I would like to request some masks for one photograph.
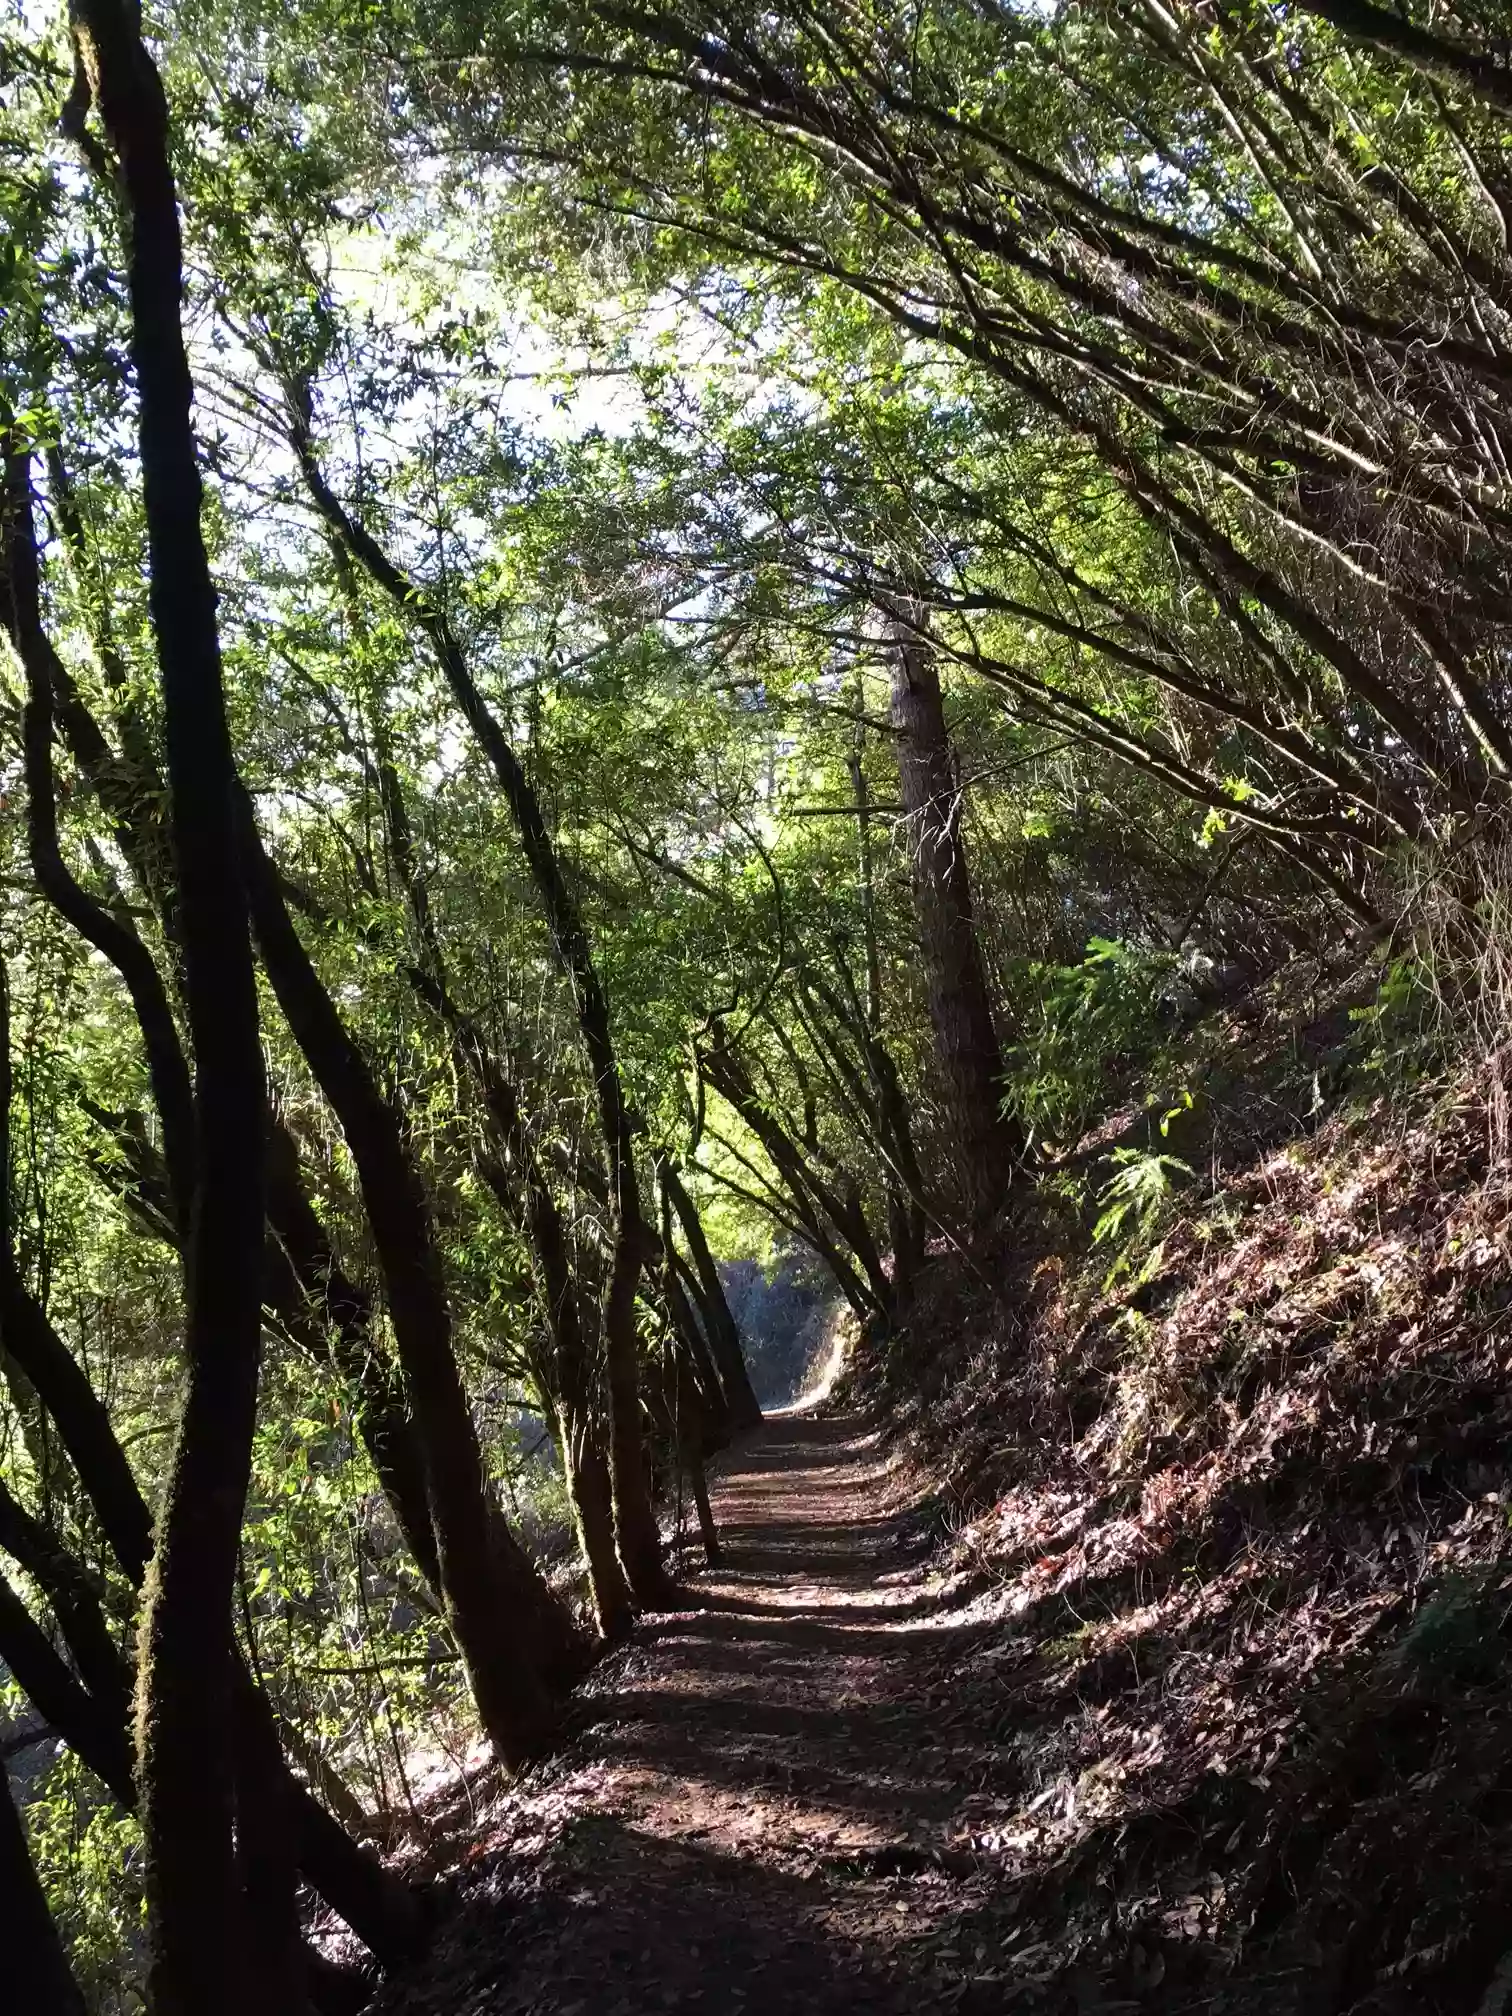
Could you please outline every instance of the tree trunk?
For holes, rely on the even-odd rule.
[[[196,1193],[186,1278],[188,1382],[163,1505],[139,1643],[139,1759],[149,1912],[149,1983],[157,2016],[195,2016],[247,2008],[244,1937],[233,1843],[230,1611],[255,1419],[261,1327],[263,1077],[255,980],[233,821],[234,768],[223,693],[215,597],[201,526],[202,492],[191,418],[192,386],[181,326],[182,253],[164,93],[128,0],[76,0],[71,19],[85,101],[74,108],[81,127],[92,96],[113,151],[128,225],[131,323],[149,562],[149,600],[161,680],[187,1008],[195,1061]]]
[[[294,1814],[276,1724],[271,1716],[237,1717],[237,1848],[250,1961],[249,2002],[254,2009],[309,2010],[310,1996],[298,1902]]]
[[[43,1311],[22,1285],[8,1238],[0,1242],[0,1329],[55,1424],[112,1552],[133,1587],[141,1589],[151,1554],[151,1519],[102,1402]],[[130,1811],[136,1795],[124,1714],[128,1671],[109,1672],[108,1635],[98,1622],[71,1648],[82,1673],[97,1668],[107,1681],[92,1692],[80,1686],[6,1586],[0,1583],[0,1654],[44,1715]],[[398,1965],[415,1956],[425,1936],[418,1901],[407,1885],[357,1844],[284,1768],[295,1819],[298,1864],[312,1886],[385,1965]],[[234,1682],[235,1713],[267,1716],[271,1711],[246,1674],[238,1669]],[[47,1587],[47,1565],[40,1558],[28,1568]],[[70,1611],[67,1602],[58,1617],[67,1633]]]
[[[718,1438],[711,1435],[699,1378],[689,1361],[681,1338],[674,1331],[667,1337],[661,1365],[657,1400],[662,1428],[677,1475],[688,1479],[706,1562],[711,1567],[721,1565],[722,1554],[707,1487],[705,1457],[711,1447],[718,1446]]]
[[[0,1338],[8,1355],[20,1366],[53,1421],[78,1473],[113,1553],[135,1588],[143,1583],[152,1547],[152,1519],[105,1409],[83,1371],[24,1282],[9,1237],[0,1238]]]
[[[679,1261],[668,1241],[661,1269],[661,1298],[669,1325],[679,1347],[679,1359],[687,1366],[687,1377],[696,1394],[703,1432],[708,1448],[728,1447],[732,1433],[729,1412],[705,1335],[678,1273]]]
[[[0,1546],[44,1593],[72,1654],[79,1677],[101,1709],[125,1723],[130,1697],[130,1682],[124,1658],[109,1629],[99,1597],[81,1566],[43,1522],[29,1514],[0,1482]]]
[[[700,1051],[700,1069],[711,1085],[726,1099],[760,1142],[782,1180],[793,1215],[793,1226],[827,1265],[847,1303],[861,1322],[893,1320],[891,1283],[872,1274],[867,1257],[856,1254],[867,1274],[865,1279],[828,1231],[830,1225],[849,1243],[847,1207],[812,1166],[805,1151],[765,1107],[743,1062],[733,1050],[723,1046]],[[874,1247],[868,1239],[869,1254],[874,1258]]]
[[[702,1453],[694,1446],[688,1453],[688,1468],[706,1564],[710,1567],[722,1566],[723,1557],[708,1491],[706,1474]]]
[[[1474,92],[1485,100],[1512,112],[1512,62],[1462,39],[1427,30],[1369,0],[1299,0],[1305,9],[1326,19],[1344,35],[1399,60],[1426,75]]]
[[[183,1241],[187,1241],[195,1176],[194,1093],[169,998],[149,949],[136,934],[91,897],[66,866],[59,845],[52,757],[54,705],[57,690],[70,682],[43,625],[38,559],[32,516],[29,452],[7,454],[0,548],[0,616],[26,673],[27,698],[23,713],[23,753],[27,798],[28,858],[40,892],[66,921],[117,968],[128,990],[145,1048],[151,1087],[160,1122],[174,1218]]]
[[[583,1559],[587,1569],[597,1623],[607,1643],[620,1643],[628,1636],[634,1620],[634,1605],[615,1547],[612,1494],[608,1463],[591,1413],[580,1405],[572,1411],[564,1400],[558,1404],[558,1442]]]
[[[302,945],[245,800],[242,806],[242,840],[256,936],[266,971],[296,1041],[337,1118],[352,1154],[384,1281],[395,1341],[424,1456],[442,1596],[486,1736],[507,1764],[518,1765],[539,1750],[554,1722],[536,1617],[510,1601],[495,1550],[487,1480],[475,1427],[452,1345],[451,1312],[423,1183],[398,1117],[381,1095],[367,1064]]]
[[[947,731],[936,657],[927,639],[896,623],[892,667],[891,719],[897,735],[900,782],[928,1004],[945,1111],[946,1138],[953,1144],[960,1187],[974,1217],[988,1216],[999,1206],[1012,1179],[1016,1155],[1015,1132],[1003,1116],[1004,1070],[977,936],[961,826],[960,795]]]
[[[927,1212],[923,1180],[913,1139],[911,1118],[897,1068],[868,1003],[881,997],[869,989],[866,1005],[859,996],[841,948],[836,946],[836,966],[842,988],[839,993],[815,970],[798,977],[798,994],[808,1010],[807,1026],[837,1089],[847,1096],[864,1131],[874,1140],[883,1169],[893,1260],[892,1285],[900,1314],[906,1310],[926,1248]],[[865,1071],[859,1069],[843,1038],[847,1034],[860,1052]]]
[[[695,1204],[669,1158],[660,1159],[657,1174],[687,1243],[701,1292],[700,1303],[708,1318],[708,1344],[714,1358],[733,1428],[743,1430],[760,1425],[763,1415],[751,1382],[737,1326]]]
[[[0,1771],[0,1896],[5,1900],[7,2005],[13,2016],[85,2016],[85,2002],[70,1967],[64,1948],[30,1855],[26,1835],[7,1780]]]
[[[302,1292],[330,1326],[333,1356],[338,1371],[355,1386],[360,1397],[359,1433],[408,1547],[438,1604],[441,1600],[439,1564],[427,1490],[423,1452],[406,1408],[402,1382],[374,1331],[371,1299],[365,1288],[347,1277],[301,1181],[297,1146],[286,1128],[274,1121],[270,1136],[267,1193],[267,1214]]]
[[[114,1708],[97,1700],[79,1681],[4,1577],[0,1577],[0,1658],[35,1709],[128,1811],[136,1805],[131,1746],[120,1701]]]
[[[483,1161],[482,1172],[506,1216],[523,1227],[534,1256],[554,1361],[541,1378],[557,1415],[559,1446],[599,1628],[607,1642],[620,1642],[633,1622],[634,1601],[615,1548],[611,1481],[598,1429],[597,1392],[565,1224],[532,1142],[516,1089],[478,1027],[450,996],[433,952],[431,970],[412,968],[409,976],[418,993],[447,1025],[460,1070],[478,1087],[498,1152]]]
[[[614,1252],[603,1316],[610,1420],[610,1460],[618,1550],[633,1595],[642,1608],[666,1607],[676,1595],[663,1563],[642,1434],[635,1297],[649,1242],[639,1194],[633,1135],[618,1068],[609,1011],[576,900],[565,877],[534,786],[474,680],[465,653],[441,609],[422,586],[405,574],[342,505],[320,471],[312,437],[307,387],[290,385],[291,442],[313,501],[331,530],[403,615],[419,623],[430,642],[456,702],[489,762],[513,816],[531,876],[542,904],[558,966],[569,986],[594,1087],[608,1164],[614,1228]]]
[[[164,1222],[153,1229],[185,1248],[194,1177],[192,1088],[168,995],[147,947],[89,896],[65,866],[58,844],[51,755],[53,705],[64,696],[63,727],[76,759],[113,810],[134,873],[160,910],[165,932],[173,928],[172,891],[162,872],[152,792],[159,784],[146,753],[136,752],[137,786],[121,780],[118,763],[43,629],[26,455],[7,457],[5,536],[0,552],[0,612],[28,675],[24,736],[29,857],[40,889],[61,915],[116,966],[128,988],[143,1036],[162,1134],[167,1201],[150,1200]],[[269,1222],[288,1261],[267,1266],[265,1284],[297,1277],[289,1286],[322,1312],[333,1328],[337,1368],[362,1391],[360,1431],[405,1538],[432,1591],[438,1590],[438,1567],[420,1456],[398,1381],[372,1334],[370,1299],[340,1269],[301,1182],[297,1147],[276,1121],[271,1127],[266,1199]],[[146,1188],[139,1141],[129,1144],[138,1187],[128,1200],[141,1205]],[[288,1320],[296,1313],[275,1295],[275,1313]]]
[[[858,891],[862,917],[865,960],[865,995],[855,1006],[881,1127],[891,1146],[887,1175],[887,1205],[894,1260],[894,1277],[901,1304],[908,1305],[926,1244],[925,1216],[922,1204],[922,1183],[914,1154],[910,1118],[899,1075],[884,1040],[881,966],[876,919],[875,873],[870,792],[865,763],[864,680],[858,668],[856,700],[858,717],[848,766],[857,821],[858,849]],[[849,981],[842,954],[840,962]]]

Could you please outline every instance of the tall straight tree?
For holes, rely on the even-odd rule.
[[[195,1063],[196,1183],[186,1269],[187,1385],[155,1543],[138,1651],[138,1770],[147,1858],[151,1997],[157,2016],[199,2016],[246,2007],[247,1968],[233,1831],[234,1753],[229,1622],[255,1419],[260,1338],[264,1084],[254,966],[235,828],[233,760],[225,704],[214,592],[201,522],[202,490],[191,414],[192,384],[181,324],[182,248],[164,92],[130,0],[76,0],[71,17],[78,74],[69,117],[81,129],[92,101],[113,154],[127,232],[132,338],[147,530],[151,612],[161,684],[187,1010]]]
[[[937,1065],[959,1186],[974,1215],[986,1215],[1001,1199],[1011,1179],[1015,1157],[1014,1132],[1003,1114],[1004,1070],[977,932],[962,828],[960,788],[952,756],[937,660],[917,611],[914,620],[896,622],[891,657],[891,709],[918,930]]]

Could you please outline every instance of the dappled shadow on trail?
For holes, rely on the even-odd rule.
[[[914,2011],[926,2007],[1002,2006],[963,1973],[956,1953],[938,1968],[929,1940],[959,1914],[980,1874],[962,1836],[962,1801],[1000,1785],[1013,1756],[935,1727],[951,1660],[982,1637],[959,1588],[930,1581],[925,1563],[934,1539],[864,1419],[789,1411],[726,1457],[713,1487],[725,1561],[688,1583],[690,1608],[645,1620],[632,1643],[598,1670],[576,1707],[568,1751],[495,1802],[431,1971],[385,1999],[391,2009],[617,2015],[668,2008]]]
[[[1109,1939],[1104,1870],[1114,1861],[1136,1870],[1144,1853],[1139,1820],[1092,1821],[1074,1853],[1037,1865],[1012,1847],[1013,1828],[1038,1809],[1049,1725],[1024,1677],[1042,1651],[983,1582],[934,1568],[936,1532],[865,1419],[800,1411],[780,1415],[725,1460],[712,1488],[725,1556],[720,1569],[688,1580],[688,1608],[649,1618],[583,1689],[562,1754],[458,1823],[467,1847],[449,1921],[426,1968],[381,1998],[392,2016],[629,2016],[669,2009],[795,2012],[1045,2012],[1045,2016],[1214,2007],[1203,1991],[1216,1940],[1198,1924],[1169,1969],[1137,1941]],[[1202,1835],[1169,1812],[1157,1827],[1163,1843]]]
[[[1199,1811],[1181,1794],[1148,1805],[1105,1798],[1090,1772],[1068,1791],[1064,1751],[1071,1732],[1099,1714],[1091,1671],[1084,1700],[1054,1700],[1056,1618],[1005,1610],[1002,1587],[938,1572],[930,1524],[864,1419],[794,1412],[779,1416],[726,1460],[713,1486],[725,1562],[687,1583],[688,1607],[644,1620],[631,1643],[599,1667],[575,1705],[568,1741],[558,1757],[458,1819],[463,1859],[449,1919],[426,1968],[381,1998],[391,2016],[630,2016],[669,2009],[794,2012],[1021,2012],[1057,2016],[1189,2010],[1248,2016],[1318,2010],[1297,1970],[1212,1995],[1226,1961],[1216,1922],[1195,1899],[1221,1842],[1264,1831],[1266,1793],[1251,1783],[1221,1781]],[[1039,1853],[1049,1797],[1084,1800],[1084,1820],[1063,1847]]]

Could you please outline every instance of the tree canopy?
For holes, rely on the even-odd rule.
[[[386,1964],[421,1937],[417,1904],[357,1838],[403,1800],[413,1732],[460,1753],[478,1730],[511,1767],[540,1753],[594,1650],[673,1597],[658,1511],[687,1477],[708,1523],[703,1459],[759,1416],[738,1262],[815,1282],[875,1337],[905,1328],[921,1276],[1024,1203],[1174,1016],[1283,964],[1409,935],[1426,907],[1469,962],[1503,889],[1512,740],[1512,57],[1495,8],[1320,0],[865,0],[753,10],[689,0],[407,4],[75,1],[0,19],[0,847],[5,980],[0,1661],[72,1757],[28,1819],[37,1875],[69,1937],[72,1977],[45,1910],[28,1918],[38,1971],[99,2008],[132,2006],[120,1930],[146,1902],[155,2010],[297,2008],[324,1965],[302,1945],[296,1871]],[[69,1902],[54,1800],[112,1874]]]

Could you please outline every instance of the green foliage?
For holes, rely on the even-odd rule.
[[[1030,965],[1015,993],[1028,1002],[1024,1038],[1009,1058],[1008,1108],[1024,1121],[1034,1138],[1072,1143],[1135,1071],[1154,1057],[1164,1036],[1158,1014],[1161,993],[1176,969],[1174,954],[1096,937],[1089,940],[1084,957],[1071,965]]]
[[[146,1914],[140,1829],[135,1819],[122,1813],[70,1753],[61,1752],[27,1794],[23,1815],[35,1864],[71,1956],[74,1971],[94,2016],[135,2016],[147,2006],[139,1969]]]
[[[336,557],[286,438],[292,377],[307,381],[313,448],[333,489],[439,610],[529,778],[591,939],[639,1141],[682,1158],[721,1255],[775,1253],[731,1278],[778,1389],[808,1349],[825,1301],[794,1241],[839,1255],[949,1232],[959,1149],[941,1096],[914,821],[902,814],[889,627],[904,605],[936,647],[985,968],[1000,979],[1009,1108],[1039,1149],[1069,1149],[1119,1101],[1152,1118],[1168,1100],[1179,945],[1216,966],[1326,957],[1390,898],[1388,863],[1404,837],[1443,829],[1451,866],[1475,853],[1492,790],[1505,677],[1504,399],[1495,377],[1512,341],[1500,273],[1505,135],[1470,94],[1341,44],[1307,9],[1225,9],[1197,35],[1159,10],[1063,3],[849,10],[841,33],[813,10],[659,6],[642,15],[593,3],[191,0],[157,19],[180,178],[206,507],[236,756],[314,961],[414,1144],[488,1466],[521,1529],[553,1558],[567,1524],[562,1473],[527,1455],[552,1372],[544,1307],[507,1153],[413,972],[432,959],[511,1077],[591,1315],[612,1241],[590,1067],[514,822],[409,607]],[[171,906],[132,859],[114,786],[137,777],[153,813],[162,752],[119,214],[109,175],[85,174],[56,131],[69,65],[65,22],[22,6],[0,32],[0,423],[34,450],[45,621],[68,679],[111,750],[104,780],[58,737],[60,854],[178,984]],[[22,1274],[98,1388],[146,1486],[156,1485],[181,1386],[179,1264],[158,1202],[160,1130],[126,991],[35,886],[22,791],[0,795],[0,903],[14,1010],[11,1223]],[[456,1649],[426,1602],[364,1451],[355,1385],[336,1374],[318,1308],[269,1325],[236,1627],[307,1756],[380,1810],[403,1807],[409,1751],[466,1740]],[[60,1763],[29,1815],[45,1877],[99,2006],[128,2007],[139,1922],[134,1833]],[[325,1238],[365,1293],[377,1275],[353,1157],[271,995],[263,1004],[267,1074]],[[133,1608],[32,1395],[16,1380],[0,1405],[3,1474],[97,1577],[124,1644]],[[1356,1026],[1371,1069],[1392,1082],[1419,1071],[1452,1022],[1452,955],[1398,958]],[[1132,1267],[1194,1172],[1173,1153],[1123,1146],[1096,1196],[1093,1241]],[[1076,1162],[1047,1176],[1039,1203],[1077,1239],[1094,1179]],[[727,1041],[750,1078],[743,1109],[709,1088],[706,1052]],[[813,1195],[773,1162],[765,1119],[786,1128]],[[408,862],[385,823],[395,794],[414,830]],[[6,720],[22,695],[5,655]]]
[[[1373,1001],[1349,1011],[1362,1069],[1390,1085],[1404,1085],[1417,1081],[1443,1054],[1449,1037],[1443,979],[1431,958],[1411,952],[1392,959],[1377,986]]]
[[[1130,1246],[1151,1236],[1181,1184],[1195,1179],[1195,1171],[1182,1159],[1160,1152],[1120,1146],[1110,1157],[1115,1172],[1097,1194],[1101,1210],[1093,1228],[1093,1243]]]

